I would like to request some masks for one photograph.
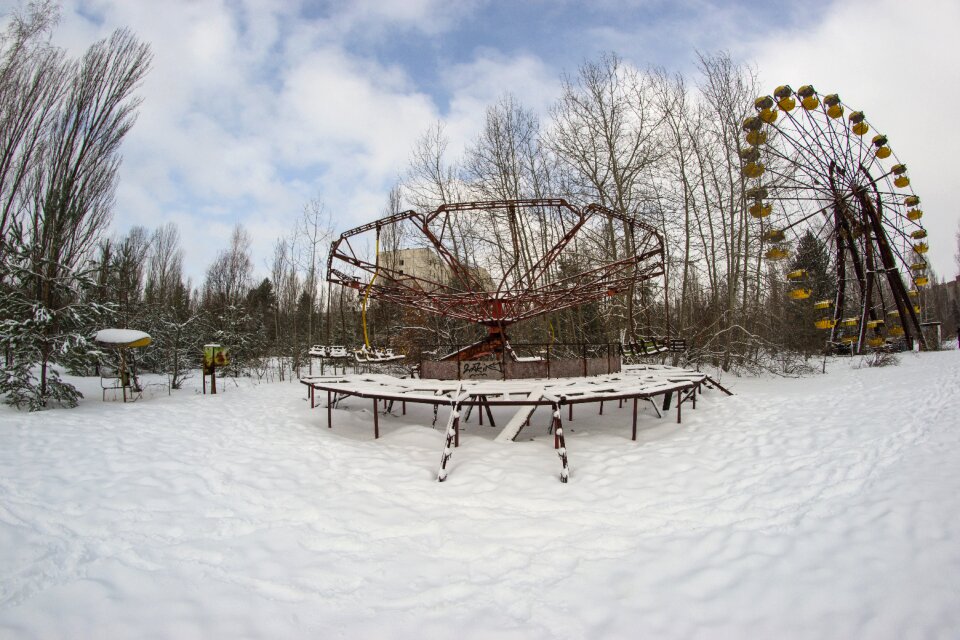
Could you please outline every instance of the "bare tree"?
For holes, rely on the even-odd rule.
[[[650,78],[625,64],[614,54],[606,54],[597,62],[587,62],[580,67],[576,78],[564,77],[562,95],[553,112],[553,128],[550,142],[559,159],[571,169],[584,198],[625,213],[635,214],[649,196],[641,175],[664,153],[658,131],[662,116],[657,109]]]
[[[954,258],[955,260],[955,265],[957,269],[957,276],[960,277],[960,223],[958,223],[958,228],[955,234],[956,250]]]
[[[483,129],[474,144],[467,149],[464,172],[471,189],[484,199],[501,200],[542,197],[549,196],[549,178],[547,150],[541,147],[539,119],[534,112],[523,107],[512,94],[507,93],[487,109]]]
[[[77,63],[69,66],[69,81],[45,130],[42,152],[31,166],[25,197],[23,225],[6,231],[15,237],[18,271],[14,277],[31,303],[19,306],[28,313],[41,314],[44,320],[34,335],[40,372],[36,406],[44,406],[49,395],[48,378],[50,358],[71,338],[64,332],[77,329],[83,309],[78,303],[80,282],[87,276],[83,268],[110,217],[120,159],[119,151],[122,140],[134,123],[139,99],[132,94],[148,70],[151,58],[148,46],[140,42],[127,30],[118,30],[108,39],[95,43]],[[70,404],[76,403],[76,395],[72,388],[54,379],[57,396]]]
[[[745,182],[740,172],[741,124],[744,118],[751,113],[753,101],[758,92],[756,76],[753,71],[735,63],[727,52],[713,55],[700,54],[699,59],[703,80],[700,88],[706,114],[702,134],[708,145],[698,150],[704,199],[711,233],[711,247],[707,257],[715,265],[723,265],[722,280],[718,277],[713,284],[715,289],[722,284],[723,308],[720,331],[724,336],[722,367],[729,368],[733,350],[731,326],[749,332],[754,329],[750,324],[759,308],[759,286],[763,265],[756,245],[759,239],[751,236],[745,196]],[[755,297],[751,300],[749,296],[752,291]]]
[[[638,215],[654,198],[645,175],[664,152],[659,126],[663,116],[658,110],[651,80],[648,76],[625,64],[614,54],[606,54],[597,62],[587,62],[579,68],[577,77],[564,77],[562,97],[552,112],[553,124],[550,139],[551,147],[570,175],[569,181],[577,190],[580,201],[595,202],[629,215]],[[631,288],[627,297],[624,322],[627,331],[632,338],[635,332],[634,301],[636,292]],[[617,247],[611,226],[608,247]]]
[[[56,113],[68,80],[67,68],[62,51],[49,45],[44,39],[58,18],[58,7],[50,0],[29,5],[29,14],[14,13],[5,34],[0,35],[0,239],[23,234],[19,226],[27,202],[25,197],[29,179],[46,141],[49,126]],[[0,258],[5,253],[0,241]]]
[[[146,270],[146,285],[145,296],[148,303],[169,304],[178,295],[183,286],[183,251],[180,245],[180,234],[175,222],[167,222],[159,227],[153,232],[150,242],[150,250]]]
[[[456,164],[447,161],[448,142],[442,122],[438,122],[426,131],[416,142],[409,164],[405,186],[408,199],[414,207],[420,210],[431,210],[442,204],[461,201],[462,185],[458,175],[459,170]]]
[[[300,265],[304,272],[304,293],[306,294],[308,307],[306,333],[307,346],[312,344],[316,334],[314,322],[318,308],[318,303],[322,301],[322,293],[320,277],[320,270],[326,256],[325,249],[329,244],[332,234],[332,218],[319,198],[314,198],[305,205],[296,233],[301,239]]]
[[[228,247],[220,252],[212,264],[208,267],[204,287],[204,303],[213,310],[221,311],[227,307],[241,305],[251,284],[253,267],[250,253],[251,241],[248,233],[241,224],[237,223],[232,231]]]
[[[146,229],[141,226],[133,226],[126,236],[115,241],[113,254],[109,263],[109,287],[112,299],[116,304],[121,326],[129,326],[139,312],[143,289],[144,273],[147,255],[150,248],[150,243]]]

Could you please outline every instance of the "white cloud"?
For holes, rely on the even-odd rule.
[[[451,28],[475,10],[481,3],[477,0],[462,0],[455,2],[444,0],[354,0],[340,6],[331,19],[341,32],[349,32],[351,37],[368,39],[389,36],[389,32],[399,29],[418,31],[427,35],[436,35]]]
[[[445,132],[450,137],[452,149],[459,149],[472,142],[479,132],[487,109],[506,93],[511,93],[525,107],[545,117],[550,106],[560,94],[560,82],[557,72],[535,56],[528,54],[506,56],[494,50],[479,50],[469,63],[450,66],[443,74],[444,87],[451,96],[448,113],[444,118],[447,124]]]
[[[417,92],[402,71],[353,59],[342,50],[324,49],[313,53],[298,62],[286,73],[283,87],[279,97],[279,118],[283,125],[277,130],[285,159],[291,161],[321,162],[334,160],[347,163],[362,159],[364,169],[372,174],[381,174],[403,162],[414,136],[437,115],[430,98]]]
[[[154,65],[140,92],[144,99],[137,124],[126,139],[114,226],[119,232],[136,223],[154,227],[168,220],[180,221],[188,270],[197,280],[224,243],[225,234],[237,219],[250,228],[257,267],[264,265],[276,238],[290,233],[305,201],[320,194],[343,226],[378,216],[390,186],[405,163],[414,138],[438,116],[431,99],[418,92],[403,70],[349,53],[345,43],[350,31],[381,24],[435,31],[462,12],[428,1],[365,9],[363,5],[347,5],[334,14],[301,20],[301,8],[283,1],[247,0],[241,3],[174,1],[159,3],[134,3],[117,0],[77,0],[67,3],[54,40],[76,55],[118,26],[129,26],[154,52]]]
[[[872,126],[889,136],[894,153],[908,166],[912,186],[923,201],[924,223],[930,234],[930,261],[941,275],[951,279],[957,271],[952,258],[956,248],[954,238],[960,216],[954,191],[958,173],[953,159],[960,144],[960,135],[950,116],[952,106],[960,103],[960,73],[956,64],[958,44],[955,28],[960,24],[960,4],[954,0],[913,2],[886,0],[849,0],[837,3],[823,13],[820,23],[801,32],[771,33],[769,37],[746,43],[743,52],[757,61],[760,72],[770,90],[780,84],[813,84],[820,93],[838,93],[845,103],[865,113]]]

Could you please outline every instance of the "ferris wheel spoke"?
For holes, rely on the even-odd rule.
[[[758,118],[770,133],[756,132],[757,121],[744,123],[748,142],[758,142],[760,153],[748,149],[744,161],[758,164],[744,169],[744,175],[763,176],[762,189],[755,192],[769,202],[757,210],[761,226],[774,225],[764,238],[773,247],[764,251],[771,261],[787,257],[786,238],[795,243],[808,234],[827,246],[838,289],[830,319],[818,320],[818,328],[830,328],[830,338],[853,343],[858,350],[883,344],[885,313],[894,308],[889,336],[903,335],[924,342],[912,303],[907,310],[905,281],[916,287],[926,282],[926,232],[919,222],[922,212],[905,176],[905,168],[888,147],[885,135],[865,136],[872,128],[861,113],[842,103],[835,94],[821,96],[808,84],[795,93],[788,87],[777,87],[775,104],[769,96],[756,99]],[[763,218],[777,212],[766,222]]]

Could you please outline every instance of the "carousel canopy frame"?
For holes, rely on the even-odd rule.
[[[580,210],[562,199],[531,199],[446,204],[428,213],[404,211],[343,232],[331,245],[327,267],[327,281],[360,291],[367,297],[499,329],[544,314],[588,303],[631,291],[638,284],[664,274],[664,249],[662,236],[649,224],[594,203]],[[419,268],[404,265],[404,256],[418,258]],[[376,244],[373,259],[364,238]]]

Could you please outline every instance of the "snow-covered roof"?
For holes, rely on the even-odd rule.
[[[148,333],[141,331],[130,329],[109,328],[98,331],[93,339],[99,343],[104,345],[116,347],[141,347],[149,345],[152,339]]]

